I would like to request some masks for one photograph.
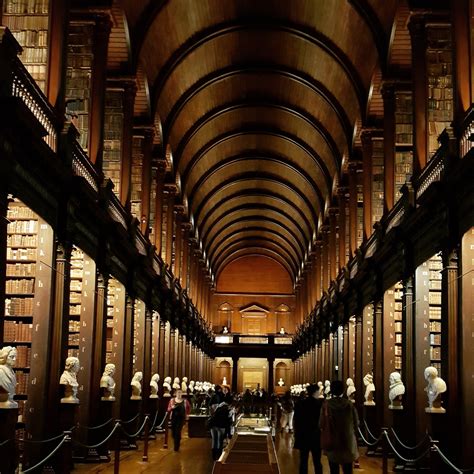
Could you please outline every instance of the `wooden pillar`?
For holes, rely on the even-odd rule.
[[[329,259],[330,279],[331,281],[336,279],[337,273],[337,259],[336,257],[338,252],[336,235],[337,231],[336,227],[337,221],[337,209],[332,207],[329,211]]]
[[[349,330],[349,323],[345,323],[343,327],[343,353],[342,376],[342,380],[345,382],[348,377],[352,378],[353,376],[350,371],[349,366],[350,347]]]
[[[147,307],[145,311],[145,326],[144,349],[143,379],[142,386],[142,398],[146,401],[144,407],[145,411],[147,410],[148,406],[147,407],[150,394],[150,384],[152,373],[152,368],[151,364],[152,358],[152,345],[153,313],[151,309]]]
[[[415,302],[413,298],[413,279],[410,277],[403,282],[403,295],[402,304],[404,309],[402,314],[403,324],[402,364],[402,371],[405,385],[407,388],[403,403],[405,413],[404,434],[408,440],[413,444],[416,440],[416,433],[415,429],[416,413],[415,407],[417,390],[422,390],[422,381],[416,380],[415,375],[415,357],[416,353],[415,346],[415,313],[414,308]]]
[[[120,191],[120,200],[122,204],[126,209],[130,209],[131,183],[132,151],[133,129],[131,125],[133,120],[134,103],[137,89],[135,81],[124,81],[123,84],[124,89],[123,102],[123,121],[122,144],[122,159],[121,168]]]
[[[357,182],[358,176],[357,178],[358,169],[360,168],[360,164],[357,162],[349,163],[349,219],[350,223],[349,228],[350,237],[349,241],[350,245],[350,253],[351,257],[353,257],[357,248]]]
[[[459,328],[460,326],[458,306],[459,302],[458,285],[459,280],[458,269],[458,253],[456,249],[451,251],[443,252],[442,293],[442,327],[446,329],[441,336],[442,348],[442,365],[444,368],[442,376],[446,382],[449,389],[446,394],[445,406],[448,416],[447,422],[449,427],[450,436],[446,438],[449,444],[448,452],[452,454],[456,459],[460,459],[461,455],[462,437],[462,431],[458,429],[462,422],[462,413],[459,409],[462,403],[461,401],[460,372],[459,368],[460,362],[459,358],[460,350],[459,340],[460,336]]]
[[[396,109],[395,104],[395,87],[393,83],[385,83],[382,88],[382,94],[384,106],[384,214],[391,210],[394,204],[395,196],[395,127],[395,113]]]
[[[158,350],[158,372],[162,381],[166,377],[168,372],[165,363],[166,341],[165,342],[166,336],[166,323],[160,315],[159,326]]]
[[[148,236],[150,223],[150,207],[152,183],[152,160],[153,140],[154,132],[152,128],[147,128],[144,130],[143,153],[142,181],[141,204],[142,202],[141,210],[140,227],[143,235]],[[156,214],[156,207],[155,212]]]
[[[322,250],[322,241],[318,240],[315,244],[315,285],[316,301],[320,301],[322,293],[321,282],[322,276],[321,272]]]
[[[346,199],[347,188],[339,187],[337,192],[338,196],[339,212],[338,216],[339,250],[339,269],[343,268],[346,264],[346,204],[347,206]]]
[[[127,293],[126,298],[124,320],[124,331],[122,340],[124,349],[123,348],[122,381],[122,385],[120,391],[120,402],[122,419],[126,419],[129,413],[130,385],[132,379],[133,361],[133,330],[134,326],[133,322],[134,316],[134,299]]]
[[[322,275],[322,291],[324,292],[328,290],[329,286],[329,235],[328,237],[329,229],[328,225],[321,228],[323,236],[322,255],[322,269],[321,267]]]
[[[372,234],[372,131],[362,131],[361,136],[363,160],[363,236],[363,240],[366,241]]]
[[[455,53],[455,85],[454,89],[455,93],[455,112],[454,119],[457,126],[461,123],[467,111],[471,106],[472,102],[474,82],[473,81],[472,63],[473,53],[471,49],[471,36],[472,32],[471,19],[472,15],[471,10],[472,1],[468,0],[456,0],[451,3]]]
[[[385,374],[384,370],[385,358],[384,348],[389,342],[384,340],[385,328],[382,301],[378,300],[374,302],[373,308],[373,361],[374,383],[376,388],[381,387],[375,391],[375,398],[377,417],[377,426],[380,427],[386,426],[383,421],[389,421],[384,419],[385,408],[387,405],[385,402],[385,392],[384,388],[385,384]]]
[[[181,274],[182,264],[181,254],[182,246],[182,214],[185,210],[180,206],[175,206],[175,258],[173,272],[174,277],[181,281],[182,272]]]
[[[170,269],[172,268],[172,247],[173,241],[174,219],[174,196],[169,191],[165,194],[166,198],[167,207],[166,220],[165,224],[166,226],[166,258],[165,260]]]
[[[186,222],[182,224],[182,236],[183,242],[182,265],[180,281],[182,288],[186,289],[189,296],[188,285],[189,256],[190,244],[188,240],[190,224]]]
[[[154,244],[160,257],[163,257],[162,250],[162,231],[164,220],[163,212],[164,186],[164,179],[166,168],[166,164],[163,160],[159,160],[157,164],[156,182],[155,209],[154,237]]]
[[[183,361],[182,357],[183,355],[183,348],[184,340],[182,335],[178,333],[177,334],[177,347],[176,374],[177,378],[178,376],[181,380],[184,375],[182,371],[182,367]]]
[[[357,403],[358,408],[361,409],[364,401],[364,392],[365,394],[364,386],[362,381],[364,376],[364,346],[363,323],[363,319],[362,314],[356,314],[355,333],[355,338],[356,342],[355,347],[355,378],[354,382],[356,389],[356,394],[355,396]]]
[[[412,64],[416,66],[416,73],[412,76],[413,86],[413,101],[414,113],[413,117],[414,123],[413,131],[414,135],[414,159],[413,174],[416,178],[427,163],[428,146],[427,141],[427,132],[426,128],[427,122],[427,106],[426,79],[427,75],[425,54],[426,48],[426,43],[425,20],[423,15],[411,14],[408,26],[411,35],[412,53]]]
[[[66,50],[67,48],[67,32],[70,4],[70,0],[53,0],[50,4],[49,24],[48,35],[48,53],[46,91],[46,95],[49,101],[55,108],[58,117],[63,117],[65,112],[65,99],[64,95],[65,87],[65,79],[67,56]]]
[[[105,104],[105,92],[107,60],[109,37],[112,26],[112,22],[108,14],[94,15],[95,23],[94,31],[93,46],[92,78],[90,96],[90,112],[89,119],[88,152],[90,160],[96,165],[97,169],[102,169],[103,140]],[[130,128],[131,121],[127,123]]]

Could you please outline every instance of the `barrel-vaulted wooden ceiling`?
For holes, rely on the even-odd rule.
[[[278,260],[295,279],[307,252],[341,169],[342,159],[350,154],[354,137],[354,124],[363,122],[368,110],[369,91],[379,62],[385,61],[398,0],[149,0],[123,0],[118,3],[123,9],[130,33],[132,56],[149,83],[152,112],[161,121],[164,143],[171,147],[175,172],[181,177],[181,189],[189,204],[189,211],[196,225],[213,273],[218,274],[225,264],[242,255],[259,253]]]

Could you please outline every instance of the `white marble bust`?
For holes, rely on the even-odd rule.
[[[323,381],[318,381],[317,386],[318,384],[319,392],[318,398],[323,399],[324,397],[324,386],[322,382]]]
[[[192,379],[189,384],[189,385],[188,389],[190,394],[194,393],[195,389],[195,383]]]
[[[164,378],[163,388],[164,394],[163,392],[163,397],[171,397],[171,389],[172,391],[171,384],[171,377],[168,376]]]
[[[188,387],[187,385],[188,379],[187,377],[183,377],[181,384],[181,389],[183,393],[183,395],[186,395],[188,392]]]
[[[347,378],[346,383],[347,388],[346,391],[346,395],[349,400],[353,402],[355,402],[355,398],[354,400],[356,390],[355,385],[352,378]]]
[[[373,376],[371,373],[367,373],[363,379],[364,384],[366,387],[365,396],[365,400],[364,405],[369,406],[374,406],[375,404],[374,398],[375,386],[373,382]]]
[[[103,374],[100,380],[100,387],[102,390],[102,395],[101,400],[106,401],[115,401],[114,391],[115,391],[116,384],[113,378],[116,369],[115,364],[110,363],[105,366]]]
[[[11,346],[5,346],[0,351],[0,408],[18,408],[18,403],[12,399],[14,398],[16,387],[16,376],[13,368],[16,363],[17,349]]]
[[[425,369],[424,373],[424,377],[428,384],[425,390],[427,393],[429,406],[425,408],[425,412],[430,413],[446,413],[446,411],[441,405],[442,403],[441,394],[447,391],[447,386],[445,382],[442,378],[438,376],[438,372],[436,368],[430,366]]]
[[[65,369],[60,378],[59,382],[64,388],[64,396],[61,400],[61,403],[76,404],[80,403],[77,397],[78,385],[77,378],[77,374],[80,367],[80,363],[78,357],[67,357],[65,364]]]
[[[324,393],[327,399],[331,398],[330,387],[330,382],[329,380],[325,380],[324,385],[325,386]]]
[[[132,400],[141,400],[141,394],[142,388],[141,383],[143,376],[142,372],[141,371],[137,371],[134,375],[130,384],[132,389],[132,394],[130,398]]]
[[[222,385],[227,385],[227,381],[225,375],[222,382]]]
[[[389,377],[389,381],[390,385],[389,390],[389,396],[390,402],[389,409],[395,410],[399,410],[403,409],[402,401],[402,397],[405,392],[405,387],[401,379],[401,376],[399,372],[392,372]]]
[[[158,383],[160,379],[159,374],[155,373],[152,377],[150,383],[150,394],[149,398],[150,398],[154,399],[159,398],[158,393]]]
[[[279,387],[283,387],[285,384],[285,383],[282,378],[280,378],[277,384]]]
[[[179,377],[175,377],[174,379],[172,388],[175,390],[181,389],[180,381]]]

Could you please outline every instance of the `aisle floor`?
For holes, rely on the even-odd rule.
[[[121,453],[120,473],[127,474],[143,473],[184,474],[211,474],[213,466],[210,450],[210,439],[194,438],[189,439],[185,433],[183,438],[180,452],[174,452],[171,441],[170,449],[163,449],[163,439],[161,435],[155,440],[150,442],[149,449],[149,463],[142,462],[143,443],[139,443],[139,451],[126,451]],[[281,474],[298,474],[298,451],[292,449],[293,441],[292,435],[285,434],[276,436],[276,447],[280,466]],[[354,470],[354,474],[362,473],[373,474],[382,472],[382,463],[380,459],[361,456],[360,463],[360,469]],[[74,473],[113,474],[113,463],[93,465],[87,464],[77,464]],[[325,456],[322,456],[324,472],[330,473]],[[310,457],[310,465],[309,474],[314,474]],[[365,451],[365,448],[361,448],[361,453]]]

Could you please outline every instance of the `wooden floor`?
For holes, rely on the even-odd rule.
[[[142,462],[142,450],[143,444],[139,443],[138,451],[122,452],[121,456],[120,473],[129,474],[141,473],[168,474],[211,474],[213,466],[210,449],[210,439],[194,438],[188,439],[184,432],[180,452],[174,452],[172,448],[172,440],[170,448],[166,450],[162,448],[163,444],[162,436],[150,442],[148,463]],[[281,474],[298,474],[298,451],[293,449],[293,437],[289,433],[276,436],[276,447],[280,466]],[[361,455],[360,464],[360,469],[354,470],[354,474],[361,473],[371,474],[382,472],[381,459],[369,458]],[[84,464],[77,464],[74,473],[101,473],[106,474],[113,473],[113,463],[96,465]],[[326,457],[322,456],[324,471],[329,473]],[[314,474],[310,459],[309,474]],[[366,450],[362,447],[361,454]]]

